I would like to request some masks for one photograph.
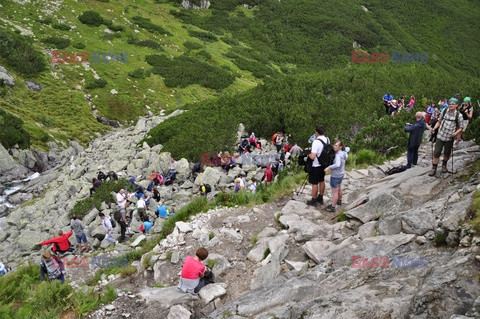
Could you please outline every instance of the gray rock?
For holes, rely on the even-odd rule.
[[[133,243],[130,244],[131,247],[137,247],[142,241],[146,239],[146,236],[142,234],[143,235],[138,236]]]
[[[212,186],[213,188],[219,182],[222,175],[221,170],[220,168],[207,167],[204,171],[204,172],[199,174],[195,180],[195,185],[200,185],[200,183],[208,184]]]
[[[250,287],[252,290],[267,285],[280,275],[281,269],[280,263],[276,261],[273,261],[259,268],[255,269],[251,283]]]
[[[35,92],[39,92],[43,87],[43,86],[37,83],[28,81],[25,81],[26,86],[31,90]]]
[[[40,247],[39,244],[41,242],[48,239],[44,233],[40,233],[28,230],[23,230],[17,238],[16,241],[17,247],[22,251],[27,251],[37,249]]]
[[[345,213],[346,217],[359,219],[361,222],[366,223],[373,220],[376,220],[381,217],[384,213],[389,212],[396,212],[401,211],[403,206],[401,194],[393,190],[382,190],[370,196],[370,200],[366,203],[356,208],[350,210]]]
[[[0,79],[3,79],[5,84],[11,87],[15,86],[14,85],[14,79],[7,71],[4,67],[0,66]]]
[[[264,253],[268,247],[268,238],[261,238],[249,252],[247,255],[247,259],[254,262],[258,262],[262,261],[264,257]]]
[[[171,307],[167,317],[167,319],[190,319],[192,315],[192,313],[182,306],[180,305],[176,305]]]
[[[289,269],[297,271],[300,275],[301,274],[305,273],[308,268],[308,263],[306,262],[293,261],[285,260],[285,264],[289,267]]]
[[[216,276],[220,276],[226,273],[227,271],[228,270],[232,268],[232,266],[228,259],[221,255],[212,253],[208,255],[207,260],[214,260],[215,264],[212,270],[215,275]]]
[[[376,234],[376,228],[378,224],[378,222],[376,221],[371,221],[367,223],[360,226],[358,232],[358,236],[362,239],[364,239],[370,237],[374,237]]]
[[[218,283],[214,283],[206,286],[202,288],[199,292],[200,297],[203,299],[206,304],[212,301],[217,298],[219,298],[225,295],[226,294],[226,290],[223,286],[223,285]]]
[[[112,171],[117,172],[117,173],[123,170],[128,166],[129,162],[125,160],[116,160],[118,161],[113,161],[110,165],[109,169]]]
[[[91,226],[89,227],[90,231],[90,237],[92,237],[97,239],[100,241],[102,241],[105,237],[105,231],[102,226],[95,226],[93,227]]]
[[[402,229],[401,216],[404,213],[391,212],[387,212],[381,217],[379,222],[378,225],[379,234],[382,235],[392,235],[401,233]]]
[[[436,229],[436,221],[434,216],[429,212],[423,209],[414,209],[401,214],[402,226],[403,232],[410,234],[423,235],[428,231]]]
[[[243,236],[238,232],[233,229],[227,228],[222,228],[220,231],[228,240],[234,243],[240,244],[243,240]]]
[[[136,295],[140,298],[149,302],[158,302],[158,304],[164,307],[169,308],[175,305],[183,305],[187,304],[192,301],[198,300],[198,297],[192,294],[181,292],[177,287],[159,288],[155,288],[145,287]]]
[[[176,264],[180,261],[180,253],[178,251],[174,251],[172,254],[171,259],[171,263]]]
[[[34,194],[28,193],[19,192],[11,195],[7,198],[9,202],[15,205],[17,205],[32,199]]]
[[[179,232],[182,233],[187,233],[193,231],[193,228],[191,224],[190,223],[186,223],[181,221],[177,222],[176,221],[175,225]]]

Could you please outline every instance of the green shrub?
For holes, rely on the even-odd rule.
[[[219,90],[226,88],[234,81],[235,77],[233,74],[224,69],[213,66],[189,56],[182,55],[171,59],[164,55],[148,55],[145,59],[147,63],[153,66],[152,73],[159,74],[165,78],[165,85],[168,87],[185,87],[192,84],[198,84],[212,89]]]
[[[56,29],[64,31],[69,31],[71,28],[72,27],[66,24],[61,23],[57,21],[52,24],[52,26],[55,30]]]
[[[378,154],[371,150],[365,149],[360,149],[356,154],[356,163],[359,164],[372,164],[376,163],[376,160],[378,156]]]
[[[111,30],[117,32],[123,31],[125,28],[124,26],[120,25],[109,24],[108,27]]]
[[[73,43],[73,47],[77,49],[84,49],[86,47],[84,43],[79,42],[74,44]]]
[[[163,28],[162,27],[157,25],[150,20],[150,19],[142,17],[143,16],[134,16],[131,20],[132,20],[132,22],[145,29],[153,33],[171,35],[171,33],[167,31]]]
[[[33,76],[38,74],[45,70],[47,66],[47,64],[42,53],[34,48],[32,44],[33,42],[30,38],[22,36],[13,32],[7,31],[7,29],[0,29],[0,55],[5,61],[7,65],[13,68],[21,74]]]
[[[103,79],[99,78],[101,79],[96,79],[92,82],[88,83],[85,87],[87,89],[103,88],[104,87],[107,85],[107,81]]]
[[[210,42],[214,42],[219,40],[218,39],[213,33],[209,32],[205,32],[199,31],[192,30],[188,31],[188,33],[189,35],[200,39],[204,41]]]
[[[9,113],[6,113],[4,110],[0,109],[0,125],[2,129],[0,131],[0,143],[7,149],[11,148],[18,144],[20,148],[24,149],[30,147],[30,135],[23,127],[23,121],[19,118]]]
[[[480,233],[480,191],[476,190],[470,207],[469,210],[469,214],[471,215],[472,219],[472,227],[475,231],[478,236]]]
[[[83,12],[79,17],[79,21],[84,24],[91,26],[98,26],[103,25],[105,21],[103,17],[97,12],[90,10]]]
[[[238,40],[228,37],[221,37],[220,39],[227,44],[234,46],[236,46],[240,44]]]
[[[139,68],[135,70],[128,73],[128,76],[133,77],[131,78],[143,79],[148,76],[149,76],[149,72],[144,70],[145,69]]]
[[[43,24],[44,24],[48,25],[52,23],[53,19],[52,17],[46,17],[42,19],[38,19],[37,21]]]
[[[142,47],[147,47],[158,50],[163,51],[163,47],[162,46],[159,42],[152,40],[139,40],[139,39],[134,37],[130,37],[127,41],[130,45],[131,44]]]
[[[128,266],[130,267],[123,268],[120,273],[122,278],[128,277],[132,275],[137,272],[137,268],[134,266]]]
[[[187,40],[189,41],[185,41],[184,44],[185,47],[190,50],[195,50],[203,48],[203,45],[200,43],[195,41]]]
[[[58,37],[54,36],[50,36],[50,37],[45,38],[41,41],[46,44],[51,45],[56,49],[63,49],[67,48],[70,44],[70,40],[66,38]]]
[[[207,258],[206,265],[210,270],[214,270],[213,269],[216,263],[216,260],[208,259]]]
[[[337,220],[339,222],[347,221],[348,219],[348,218],[343,211],[342,213],[338,215]]]
[[[470,140],[475,140],[477,144],[480,144],[480,118],[477,118],[468,125],[465,133],[465,137]]]

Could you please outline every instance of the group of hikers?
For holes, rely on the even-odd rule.
[[[416,122],[412,124],[406,123],[404,131],[410,133],[408,144],[407,157],[407,168],[417,165],[418,157],[418,150],[422,140],[423,134],[426,129],[430,129],[430,142],[434,143],[434,148],[432,156],[432,168],[428,176],[435,176],[442,152],[443,154],[441,173],[448,173],[447,163],[452,153],[453,148],[457,146],[462,139],[462,135],[468,124],[473,118],[473,108],[470,97],[465,97],[459,106],[459,94],[449,99],[447,105],[443,102],[440,110],[432,103],[426,107],[425,120],[422,112],[417,112],[415,115]]]
[[[400,113],[403,109],[408,111],[412,110],[415,104],[415,96],[411,94],[408,104],[405,104],[405,94],[402,93],[398,99],[394,99],[393,95],[388,92],[382,98],[382,99],[384,103],[386,113],[390,116],[392,116],[396,114],[396,113]]]

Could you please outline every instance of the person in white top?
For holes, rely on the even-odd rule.
[[[136,204],[137,206],[139,216],[142,221],[146,221],[148,218],[147,219],[146,208],[146,203],[143,197],[141,198],[139,198]]]
[[[112,236],[113,230],[112,223],[111,225],[111,220],[110,216],[106,215],[105,214],[100,212],[99,215],[102,221],[101,222],[102,225],[106,233],[106,240],[114,244],[114,246],[117,242]]]
[[[249,190],[253,193],[257,192],[256,191],[257,186],[257,182],[255,178],[252,178],[252,183],[249,188]]]
[[[309,155],[309,159],[313,161],[312,165],[312,169],[308,177],[309,181],[312,185],[312,199],[306,202],[307,205],[316,206],[318,202],[319,204],[323,204],[323,197],[325,190],[325,181],[324,183],[325,174],[324,170],[325,168],[320,165],[317,158],[322,152],[324,143],[329,145],[330,141],[325,135],[325,130],[324,126],[320,125],[315,128],[315,134],[316,138],[313,140],[311,152]]]
[[[124,189],[120,189],[116,196],[117,200],[117,203],[120,208],[125,208],[125,205],[127,201],[126,199],[127,197]]]

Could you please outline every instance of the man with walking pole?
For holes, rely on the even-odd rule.
[[[428,176],[435,176],[440,156],[443,149],[442,173],[448,173],[447,164],[448,160],[452,152],[454,140],[458,134],[462,134],[463,126],[463,118],[457,109],[458,103],[458,99],[454,98],[450,98],[448,106],[448,109],[443,110],[437,122],[433,128],[434,131],[438,129],[432,163],[432,168]],[[453,157],[452,159],[452,173],[453,171]]]

